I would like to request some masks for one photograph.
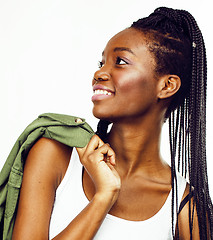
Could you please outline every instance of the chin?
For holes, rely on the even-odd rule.
[[[93,113],[94,117],[98,118],[96,119],[104,120],[108,120],[109,116],[105,113],[98,112],[93,110]]]
[[[102,110],[104,109],[98,110],[94,107],[93,109],[93,113],[94,117],[95,117],[101,120],[111,121],[113,118],[112,114],[107,111]]]

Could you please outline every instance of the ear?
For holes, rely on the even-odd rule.
[[[181,83],[181,82],[180,78],[176,75],[165,75],[159,79],[158,88],[158,95],[157,95],[159,99],[165,99],[171,97],[180,89]]]

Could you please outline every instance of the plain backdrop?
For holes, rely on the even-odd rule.
[[[113,35],[127,27],[134,21],[149,14],[157,7],[164,6],[188,10],[195,17],[203,34],[206,45],[208,62],[208,85],[207,108],[207,157],[210,191],[213,197],[213,152],[211,147],[213,131],[212,125],[213,119],[212,111],[213,99],[213,85],[212,81],[213,73],[212,65],[213,61],[213,42],[211,0],[166,0],[150,0],[146,1],[140,0],[56,0],[0,0],[0,108],[1,112],[0,123],[0,170],[15,141],[28,124],[34,120],[40,113],[49,112],[68,114],[85,118],[92,127],[96,130],[97,120],[92,116],[91,89],[91,81],[94,73],[98,67],[98,62],[101,58],[101,54],[107,42]],[[162,135],[162,156],[169,162],[169,146],[167,125],[165,125]]]

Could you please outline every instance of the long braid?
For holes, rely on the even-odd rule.
[[[172,183],[172,229],[173,239],[175,236],[175,230],[174,221],[175,217],[174,208],[174,202],[176,205],[176,209],[178,205],[177,190],[177,178],[175,168],[176,170],[175,161],[176,153],[176,149],[177,145],[173,143],[176,143],[177,141],[178,131],[178,127],[175,128],[175,126],[178,126],[179,122],[179,115],[174,112],[172,112],[171,116],[169,119],[169,136],[170,142],[171,160],[171,165]],[[178,223],[177,221],[177,225],[178,227]]]
[[[207,233],[206,214],[203,213],[208,213],[210,225],[211,238],[213,238],[212,233],[212,221],[213,211],[209,193],[207,176],[206,161],[206,96],[207,74],[206,53],[203,38],[201,33],[194,19],[191,15],[184,11],[183,12],[184,20],[189,22],[193,27],[190,31],[191,36],[194,47],[193,48],[193,59],[195,59],[192,64],[192,73],[196,81],[195,80],[192,88],[191,88],[189,109],[191,117],[190,122],[190,130],[191,154],[191,163],[190,180],[193,179],[193,182],[191,182],[196,191],[195,199],[197,210],[199,222],[204,223],[199,225],[200,229],[200,234],[203,239],[207,239]]]

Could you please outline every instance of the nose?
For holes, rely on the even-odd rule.
[[[101,69],[97,71],[96,71],[94,75],[93,82],[94,85],[96,83],[94,82],[107,81],[110,79],[110,74],[108,72],[104,71]]]

